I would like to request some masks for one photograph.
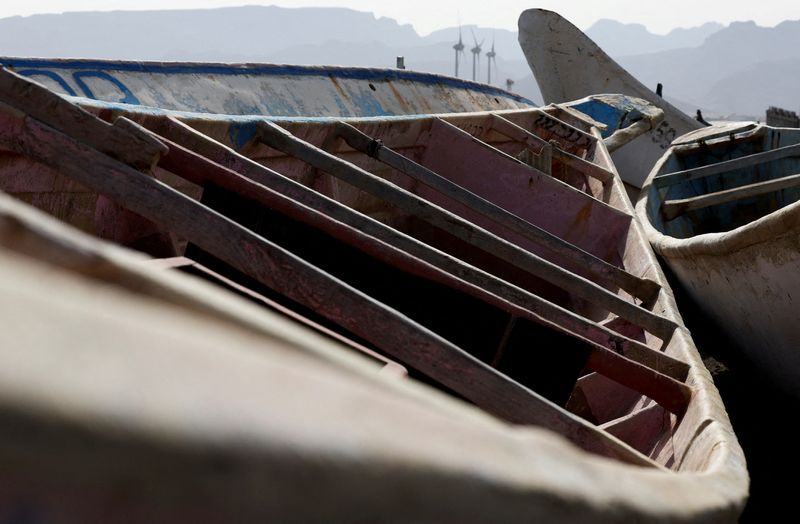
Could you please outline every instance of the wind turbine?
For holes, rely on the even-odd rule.
[[[473,57],[472,80],[475,81],[477,80],[477,65],[479,62],[479,57],[484,40],[482,40],[480,44],[478,43],[473,30],[472,30],[472,34],[475,45],[471,50]]]
[[[495,39],[493,34],[492,46],[490,51],[486,55],[488,64],[487,65],[487,84],[491,84],[491,73],[492,63],[494,60],[495,69],[497,65],[496,62],[495,43]]]
[[[459,24],[459,38],[458,43],[452,46],[455,51],[455,76],[458,77],[459,75],[459,56],[464,54],[465,45],[463,44],[462,37],[461,27]]]

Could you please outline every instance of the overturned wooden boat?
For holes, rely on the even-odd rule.
[[[222,354],[202,353],[202,362],[159,419],[172,430],[164,434],[145,420],[112,425],[115,440],[179,464],[174,471],[199,473],[204,488],[227,486],[223,501],[203,500],[221,514],[301,520],[332,520],[517,521],[521,518],[701,521],[735,519],[746,500],[748,479],[742,454],[714,385],[677,313],[670,291],[637,222],[594,121],[561,106],[448,115],[353,119],[296,119],[183,113],[87,100],[65,99],[8,71],[0,71],[0,189],[90,234],[146,253],[160,261],[134,263],[120,253],[112,262],[95,243],[49,236],[44,249],[27,240],[40,226],[11,229],[3,243],[114,286],[119,272],[136,274],[119,286],[180,307],[169,316],[209,310],[239,328],[259,321],[256,313],[197,286],[197,294],[179,301],[168,288],[184,281],[165,274],[180,269],[222,286],[327,337],[286,341],[323,357],[313,364],[262,340],[241,344],[248,357],[226,365]],[[109,434],[92,430],[91,414],[116,420],[111,400],[100,409],[90,399],[73,396],[60,425],[52,425],[52,402],[91,375],[78,375],[74,382],[57,383],[25,421],[55,441],[79,433],[91,443],[104,444]],[[147,476],[99,467],[90,482],[123,483],[134,502],[165,519],[194,506],[199,487],[151,491]],[[221,430],[180,425],[184,398],[215,396],[229,380],[244,382],[210,410],[192,406],[191,420],[217,416]],[[31,457],[16,447],[4,447],[0,459],[30,477],[48,456],[48,448]],[[43,369],[22,366],[4,405],[43,384]],[[393,377],[407,373],[412,380],[380,382],[341,348],[365,354]],[[132,355],[138,370],[160,386],[174,382],[151,356]],[[206,334],[197,321],[184,340],[175,328],[156,346],[180,339],[181,355]],[[129,405],[122,391],[103,382],[84,390]],[[34,338],[25,350],[44,359],[53,351],[54,338]],[[113,490],[96,490],[83,508],[106,507],[119,495]],[[47,489],[32,482],[14,493],[13,504]],[[201,377],[221,366],[214,391],[204,390]],[[318,381],[280,374],[307,365]],[[74,450],[82,459],[97,460],[94,446]],[[308,493],[329,493],[320,504],[308,504]],[[274,360],[252,362],[258,349]],[[63,508],[64,500],[50,499],[48,510]],[[277,400],[298,394],[298,400],[285,407]],[[138,406],[153,406],[152,397],[137,398]],[[261,371],[272,388],[257,388]]]
[[[178,111],[189,111],[235,115],[251,114],[295,117],[318,116],[355,117],[445,113],[534,107],[534,102],[498,87],[441,75],[398,69],[380,69],[326,66],[322,67],[273,64],[230,64],[171,62],[135,62],[129,61],[0,57],[0,65],[38,82],[59,94],[105,101],[148,106]]]
[[[519,41],[546,103],[560,103],[602,93],[618,93],[644,99],[664,111],[664,119],[658,126],[611,154],[623,180],[630,185],[633,193],[642,186],[651,168],[669,146],[673,139],[704,126],[697,120],[687,115],[640,82],[604,52],[597,44],[571,23],[555,12],[542,9],[528,9],[521,14],[519,20]],[[635,120],[639,116],[634,112],[619,115],[616,111],[609,112],[601,106],[581,108],[598,121],[608,124],[613,128],[619,120]]]
[[[779,386],[795,395],[800,394],[800,354],[796,351],[800,337],[794,301],[800,290],[795,274],[800,255],[797,248],[800,221],[799,182],[800,132],[794,129],[774,128],[763,125],[738,123],[704,129],[679,138],[654,168],[637,205],[637,213],[655,250],[672,269],[690,296],[723,332],[729,334],[741,353],[773,377]]]

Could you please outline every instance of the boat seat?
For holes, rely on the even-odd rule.
[[[701,195],[688,198],[668,200],[662,204],[662,214],[666,220],[671,220],[689,211],[726,203],[790,188],[800,186],[800,173],[783,177]]]
[[[800,144],[794,144],[762,152],[753,154],[700,167],[664,174],[653,179],[653,186],[658,189],[665,188],[683,182],[725,173],[731,171],[755,166],[788,157],[800,156]]]

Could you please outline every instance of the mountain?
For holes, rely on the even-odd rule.
[[[772,28],[758,26],[752,22],[736,22],[708,37],[703,44],[695,48],[686,48],[641,55],[617,57],[618,62],[646,85],[655,88],[657,83],[663,83],[665,96],[671,96],[691,101],[699,108],[716,115],[735,113],[752,115],[759,118],[770,104],[794,110],[800,105],[800,98],[796,87],[800,81],[800,75],[794,65],[800,58],[800,20],[783,22]]]
[[[695,28],[677,28],[664,35],[653,34],[640,24],[627,24],[607,19],[601,19],[584,32],[607,53],[611,56],[623,56],[653,53],[674,49],[699,46],[711,35],[721,30],[724,26],[715,22],[709,22]]]
[[[420,38],[410,24],[401,25],[392,19],[376,17],[370,13],[341,8],[283,8],[272,6],[247,6],[228,8],[188,10],[81,12],[0,19],[0,54],[51,57],[79,57],[158,60],[163,59],[180,59],[200,53],[211,54],[224,61],[229,57],[261,57],[276,49],[302,45],[319,45],[332,40],[367,43],[380,42],[388,46],[406,45]]]
[[[0,19],[0,55],[21,56],[103,58],[146,60],[257,62],[393,67],[397,56],[403,55],[408,69],[454,75],[454,46],[458,39],[459,27],[449,27],[421,37],[410,25],[346,8],[284,8],[272,6],[248,6],[227,8],[160,11],[81,12]],[[643,25],[600,20],[587,30],[587,34],[647,86],[663,83],[666,98],[678,101],[691,115],[697,107],[709,115],[750,114],[759,117],[769,104],[795,110],[799,105],[795,87],[800,79],[800,21],[786,21],[773,28],[760,27],[752,22],[740,22],[724,27],[712,22],[694,28],[673,30],[666,35],[651,34]],[[513,31],[467,25],[460,28],[466,50],[460,61],[460,77],[472,78],[472,48],[476,41],[483,44],[477,67],[478,80],[487,81],[486,53],[494,42],[497,59],[492,72],[493,84],[505,87],[506,78],[514,81],[514,91],[539,103],[542,99]]]

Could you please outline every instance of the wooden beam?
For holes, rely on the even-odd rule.
[[[199,154],[161,137],[170,150],[160,161],[159,166],[189,181],[202,186],[212,184],[254,201],[322,231],[362,250],[377,259],[422,277],[441,282],[450,287],[464,291],[479,299],[514,315],[541,323],[540,319],[526,311],[508,306],[484,290],[473,286],[465,286],[463,281],[436,268],[426,267],[425,263],[392,245],[382,243],[358,230],[343,225],[325,215],[255,183]],[[691,397],[691,389],[675,379],[604,347],[586,340],[591,347],[587,366],[615,381],[652,398],[672,412],[682,416]],[[645,355],[661,359],[661,353]]]
[[[666,220],[671,220],[689,211],[717,205],[782,190],[800,185],[800,174],[788,176],[747,185],[688,198],[668,200],[662,204],[662,214]]]
[[[594,279],[613,287],[618,287],[645,302],[652,300],[660,291],[660,286],[651,280],[637,277],[552,234],[432,171],[385,146],[347,123],[341,122],[337,125],[336,131],[351,147],[378,160],[456,201],[467,206],[493,221],[554,253],[586,268]]]
[[[592,352],[587,363],[587,367],[610,379],[650,398],[669,411],[679,416],[683,415],[691,399],[693,391],[688,385],[665,375],[661,374],[633,361],[614,358],[615,354],[611,352],[606,353]]]
[[[352,219],[346,216],[333,217],[316,209],[316,202],[298,202],[285,193],[275,191],[213,161],[200,153],[161,137],[169,147],[169,152],[158,165],[198,185],[204,186],[211,184],[287,215],[293,219],[310,225],[383,261],[425,278],[444,283],[450,287],[464,291],[511,314],[584,339],[585,337],[553,322],[558,316],[547,321],[532,311],[510,302],[481,286],[482,281],[468,281],[443,268],[432,265],[428,267],[428,262],[412,253],[404,250],[391,238],[371,236],[360,227],[352,227],[346,223]],[[646,373],[655,373],[671,379],[683,380],[688,372],[688,366],[644,345],[634,344],[622,349],[608,347],[587,339],[593,346],[592,352],[610,353],[602,357],[596,357],[593,361],[602,364],[603,373],[615,380],[635,388],[643,371],[627,365],[633,362],[650,369]],[[646,375],[643,380],[649,380],[652,375]],[[359,215],[355,211],[349,210],[350,214]]]
[[[320,324],[297,312],[222,275],[187,257],[175,257],[166,259],[145,259],[142,264],[161,270],[171,270],[190,269],[195,272],[196,276],[215,282],[219,285],[265,306],[283,315],[360,353],[381,365],[381,373],[399,377],[408,377],[408,372],[404,366]]]
[[[169,147],[169,152],[161,161],[159,166],[198,185],[212,184],[278,211],[296,220],[310,225],[367,253],[375,258],[409,272],[463,291],[491,305],[505,310],[513,315],[541,323],[541,319],[525,311],[507,305],[482,289],[474,286],[465,286],[462,280],[436,268],[428,267],[421,261],[391,244],[382,243],[358,230],[347,227],[325,215],[244,178],[240,174],[217,164],[196,152],[164,139]],[[591,347],[590,354],[587,364],[590,368],[634,390],[653,398],[667,409],[680,415],[685,409],[691,396],[691,389],[675,379],[604,347],[586,340]],[[664,355],[654,352],[645,356],[659,359]]]
[[[572,294],[604,308],[642,327],[665,341],[669,340],[678,324],[630,302],[587,279],[572,273],[487,231],[456,215],[390,183],[358,167],[297,138],[284,129],[271,122],[261,122],[258,128],[259,139],[266,145],[314,166],[433,225],[453,235],[480,250],[495,256],[530,274],[549,282]]]
[[[653,180],[653,186],[660,189],[683,182],[720,174],[735,170],[751,167],[788,157],[800,156],[800,144],[794,144],[762,152],[704,166],[657,176]]]
[[[129,209],[173,231],[236,269],[297,302],[313,309],[357,335],[405,361],[413,361],[415,366],[492,414],[515,423],[540,425],[557,432],[585,450],[637,465],[657,467],[654,462],[612,437],[560,409],[550,402],[498,372],[411,320],[336,279],[256,234],[161,182],[130,167],[31,118],[20,118],[19,113],[0,110],[0,143],[15,152],[55,169]]]
[[[163,136],[241,175],[241,186],[235,189],[231,183],[223,187],[257,201],[264,197],[261,186],[320,212],[343,224],[412,255],[417,258],[524,310],[531,320],[589,340],[678,380],[685,380],[690,367],[685,363],[600,325],[438,250],[294,181],[240,154],[173,118],[160,115],[137,115],[142,124]]]

